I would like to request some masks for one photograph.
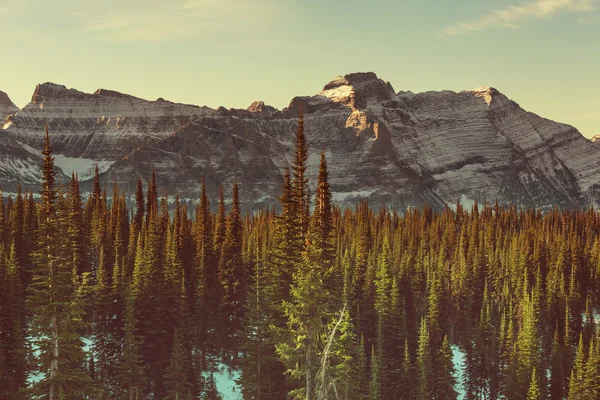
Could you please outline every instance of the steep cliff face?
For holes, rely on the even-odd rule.
[[[35,159],[47,122],[53,137],[58,164],[66,173],[75,168],[84,180],[90,178],[97,162],[105,182],[117,181],[125,191],[132,193],[138,176],[146,179],[154,167],[160,187],[170,194],[195,199],[199,195],[202,176],[206,176],[209,194],[215,198],[222,182],[228,190],[235,180],[241,185],[242,199],[249,209],[276,203],[284,168],[291,163],[298,112],[302,107],[310,150],[309,174],[314,183],[321,150],[327,155],[335,201],[344,207],[366,199],[374,206],[387,205],[401,209],[428,203],[437,208],[461,200],[514,202],[522,205],[548,208],[555,204],[565,207],[598,206],[600,201],[600,156],[597,145],[583,137],[575,128],[545,119],[524,110],[497,90],[486,87],[458,93],[448,91],[423,93],[395,92],[392,86],[372,73],[358,73],[335,78],[314,96],[296,97],[281,111],[257,101],[246,110],[220,108],[216,110],[167,102],[161,99],[151,102],[108,90],[87,94],[53,84],[44,84],[37,87],[30,104],[8,117],[5,136]],[[17,171],[10,183],[19,177]]]
[[[140,99],[111,90],[99,89],[92,95],[51,83],[45,83],[37,86],[30,102],[22,111],[8,117],[7,128],[13,136],[36,148],[42,148],[45,123],[49,126],[53,139],[56,153],[72,158],[81,158],[101,162],[117,161],[136,147],[155,143],[172,134],[180,127],[212,110],[205,108],[176,104],[160,99],[156,101],[148,101]]]

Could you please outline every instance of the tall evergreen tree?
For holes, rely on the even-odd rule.
[[[300,231],[301,237],[307,234],[309,226],[309,216],[310,200],[308,186],[308,177],[306,176],[308,156],[308,146],[304,130],[304,119],[302,108],[299,113],[295,149],[295,159],[293,165],[293,190],[294,212],[296,219],[297,227]],[[322,197],[327,196],[323,192]]]
[[[90,392],[91,380],[87,374],[80,333],[83,326],[83,305],[87,282],[86,276],[78,286],[73,276],[72,256],[65,241],[66,235],[65,216],[59,214],[57,203],[58,196],[55,181],[54,161],[48,129],[46,126],[44,157],[42,172],[42,184],[38,238],[38,249],[34,255],[36,267],[27,302],[33,314],[30,326],[31,345],[39,355],[35,357],[36,369],[44,377],[32,385],[30,394],[32,398],[46,398],[50,400],[84,398]]]
[[[173,347],[171,356],[170,365],[166,372],[165,379],[166,383],[167,395],[164,399],[173,400],[191,400],[191,384],[188,382],[187,375],[185,368],[186,362],[186,353],[181,335],[176,329],[174,336]]]
[[[228,220],[225,241],[222,248],[219,264],[219,276],[223,291],[222,306],[222,313],[227,316],[225,320],[224,332],[227,340],[225,346],[232,351],[236,360],[239,346],[238,335],[242,328],[242,321],[244,317],[245,298],[247,290],[247,285],[248,281],[246,268],[242,256],[243,236],[242,217],[239,200],[239,196],[237,182],[233,186],[232,208]]]

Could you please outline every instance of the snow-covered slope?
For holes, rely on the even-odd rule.
[[[133,192],[138,175],[147,179],[152,168],[156,170],[159,185],[170,194],[178,192],[185,198],[198,198],[202,176],[206,175],[209,194],[216,197],[221,181],[229,189],[235,179],[240,184],[243,202],[250,208],[276,203],[283,170],[291,160],[298,110],[304,109],[306,132],[310,148],[309,175],[316,177],[320,151],[326,151],[334,197],[343,206],[365,199],[375,206],[385,204],[402,208],[430,203],[437,208],[458,201],[499,201],[546,208],[556,204],[565,207],[599,206],[600,197],[600,155],[598,145],[585,138],[573,127],[548,120],[526,111],[494,88],[484,87],[458,93],[448,91],[419,93],[397,92],[373,73],[358,73],[335,78],[314,96],[295,97],[286,109],[280,111],[257,101],[246,110],[220,108],[215,110],[160,101],[152,102],[106,90],[86,94],[54,84],[39,84],[29,105],[8,117],[7,137],[35,148],[40,148],[44,124],[49,123],[59,166],[69,174],[68,168],[78,170],[83,179],[90,177],[90,167],[98,161],[104,182],[117,181],[127,192]]]
[[[26,145],[13,138],[4,130],[0,129],[0,190],[12,192],[15,192],[19,183],[26,187],[36,188],[41,175],[41,157],[28,150]]]

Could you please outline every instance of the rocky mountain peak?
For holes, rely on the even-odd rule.
[[[0,164],[0,180],[5,190],[16,190],[16,182],[25,182],[35,189],[39,181],[39,151],[43,146],[44,126],[49,122],[58,167],[67,174],[76,169],[84,180],[82,190],[90,190],[93,167],[99,164],[103,183],[110,186],[114,180],[128,193],[134,192],[138,177],[146,179],[149,169],[156,168],[159,185],[170,193],[178,192],[182,198],[197,199],[201,189],[202,176],[206,176],[209,193],[218,194],[220,185],[228,187],[236,181],[246,188],[242,202],[250,209],[270,203],[281,187],[281,173],[290,160],[299,109],[304,109],[310,148],[308,174],[315,183],[320,150],[326,151],[330,168],[330,182],[337,205],[350,206],[367,199],[373,206],[384,204],[402,209],[427,203],[440,210],[457,199],[508,202],[549,209],[555,205],[562,207],[600,206],[600,136],[594,141],[585,138],[572,127],[545,119],[523,109],[491,86],[461,92],[449,91],[417,93],[395,92],[391,85],[369,72],[336,77],[315,95],[294,97],[287,109],[278,111],[261,101],[254,102],[245,110],[221,107],[217,110],[169,102],[163,99],[151,101],[104,89],[89,94],[51,83],[37,85],[32,103],[6,117],[1,137],[12,142],[0,142],[0,161],[11,160]],[[3,95],[0,101],[9,103]]]
[[[354,73],[343,76],[339,76],[324,86],[323,90],[318,95],[323,96],[337,103],[341,103],[354,109],[362,109],[366,107],[370,104],[391,100],[395,94],[394,90],[390,83],[379,79],[375,73],[371,72],[364,73]]]
[[[491,87],[483,86],[475,89],[460,92],[463,93],[467,93],[472,94],[484,100],[488,104],[488,108],[494,105],[503,105],[510,100],[495,88]]]
[[[267,105],[262,101],[254,101],[246,110],[252,113],[257,113],[263,115],[268,115],[272,114],[278,110],[274,107]]]
[[[67,89],[66,86],[57,84],[50,82],[40,84],[36,85],[35,91],[32,96],[31,103],[36,104],[40,104],[52,99],[57,99],[69,97],[80,97],[85,94],[74,89]]]

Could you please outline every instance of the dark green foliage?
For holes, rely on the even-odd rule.
[[[136,188],[134,209],[127,208],[128,193],[122,193],[115,183],[108,197],[98,170],[85,206],[76,176],[63,188],[55,183],[49,137],[44,152],[43,185],[39,200],[26,190],[0,202],[0,398],[100,399],[219,399],[212,371],[230,368],[241,374],[238,383],[245,398],[280,400],[290,396],[305,399],[454,399],[458,377],[468,399],[594,399],[600,396],[600,330],[597,323],[600,301],[600,214],[593,211],[526,210],[494,204],[434,212],[429,206],[397,212],[383,209],[376,212],[363,202],[351,210],[334,208],[324,153],[316,182],[307,181],[308,144],[302,114],[298,122],[294,162],[284,174],[278,214],[271,208],[249,215],[242,215],[239,190],[253,190],[234,185],[231,204],[219,195],[217,214],[212,213],[205,183],[194,214],[177,195],[170,208],[166,198],[160,196],[153,173],[145,194],[141,180]],[[454,365],[453,349],[464,352],[464,365]],[[42,379],[28,386],[29,376]],[[93,338],[92,350],[82,345]]]
[[[36,266],[33,280],[29,288],[27,303],[32,313],[29,332],[32,347],[37,350],[34,354],[35,370],[44,377],[32,386],[30,392],[31,398],[58,399],[80,399],[89,394],[91,390],[91,379],[87,373],[85,355],[82,348],[81,333],[84,327],[84,305],[88,284],[87,275],[83,275],[81,282],[74,273],[73,256],[68,240],[68,222],[65,208],[57,201],[61,200],[55,186],[55,176],[50,138],[46,129],[46,144],[43,153],[44,157],[38,238],[38,249],[33,256]]]
[[[233,186],[232,209],[228,218],[225,239],[221,252],[219,264],[219,277],[222,288],[221,314],[226,316],[224,326],[225,348],[233,352],[236,359],[239,346],[238,334],[242,328],[242,321],[244,317],[245,298],[248,282],[246,267],[242,257],[243,235],[242,219],[237,182]]]
[[[172,400],[188,400],[192,399],[191,392],[191,385],[188,381],[186,369],[186,351],[183,342],[182,334],[176,330],[174,335],[173,346],[171,355],[170,364],[166,371],[165,378],[165,383],[167,394],[165,399]]]

